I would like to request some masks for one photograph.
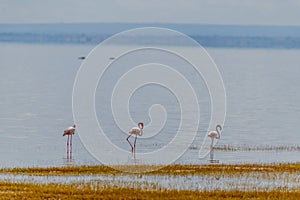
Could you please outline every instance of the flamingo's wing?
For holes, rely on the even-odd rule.
[[[65,130],[64,131],[63,136],[68,135],[74,134],[75,132],[75,128],[72,126],[69,127]]]
[[[74,130],[76,129],[72,126],[70,126],[70,128],[69,126],[67,130]]]
[[[140,134],[140,129],[138,127],[134,127],[128,132],[131,134],[136,134],[136,135]]]
[[[214,138],[215,138],[219,135],[218,134],[216,131],[213,131],[209,132],[208,136]]]

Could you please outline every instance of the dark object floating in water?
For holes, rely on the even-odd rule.
[[[80,57],[78,57],[78,59],[83,60],[87,57],[82,56]],[[115,57],[111,57],[108,59],[113,60],[115,59]]]

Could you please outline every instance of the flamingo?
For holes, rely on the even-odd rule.
[[[69,159],[69,155],[71,159],[72,155],[72,135],[76,134],[75,133],[75,126],[76,128],[75,123],[74,125],[69,127],[65,130],[64,131],[63,136],[67,135],[68,136],[67,141],[67,156]]]
[[[222,130],[222,129],[221,125],[217,125],[216,128],[216,130],[214,131],[209,132],[208,136],[212,139],[212,141],[215,139],[219,139],[220,138],[220,134]],[[219,129],[221,130],[218,130]]]
[[[215,161],[213,159],[213,145],[214,139],[220,139],[220,134],[222,130],[222,126],[221,125],[217,125],[216,128],[216,130],[214,131],[209,132],[208,137],[212,138],[211,139],[210,150],[210,160],[211,162]]]
[[[131,130],[129,132],[130,135],[126,138],[127,141],[130,145],[132,149],[131,150],[134,155],[135,155],[136,144],[137,136],[141,136],[142,134],[142,130],[144,126],[143,122],[139,122],[141,123],[138,123],[138,127],[135,127],[131,128]],[[135,136],[134,144],[133,147],[129,140],[129,138],[134,134]]]

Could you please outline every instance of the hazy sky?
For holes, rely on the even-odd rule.
[[[260,25],[300,25],[300,0],[109,0],[105,1],[101,0],[28,0],[0,0],[0,23],[32,23],[75,22],[159,22],[182,23],[222,24],[238,24],[247,25],[251,24]]]

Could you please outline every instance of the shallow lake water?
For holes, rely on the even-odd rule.
[[[78,135],[74,135],[73,148],[73,159],[66,159],[66,138],[62,137],[62,133],[65,128],[73,124],[72,105],[72,90],[76,74],[82,62],[78,57],[87,55],[94,46],[74,45],[22,44],[0,43],[0,167],[23,167],[77,165],[96,165],[101,163],[91,156],[79,139]],[[300,122],[300,68],[299,64],[300,50],[272,49],[236,49],[208,48],[207,50],[217,65],[223,78],[227,96],[227,108],[226,119],[221,139],[217,145],[228,145],[233,147],[280,146],[300,146],[300,134],[298,130]],[[159,88],[144,88],[137,93],[130,107],[133,117],[137,121],[142,118],[146,124],[150,122],[147,111],[152,104],[158,103],[164,105],[168,111],[168,121],[157,137],[137,140],[137,151],[142,152],[152,151],[160,148],[169,142],[178,126],[178,114],[177,103],[164,96],[166,91]],[[218,151],[214,151],[214,158],[221,163],[254,163],[299,162],[299,151],[269,151]],[[192,145],[175,163],[184,164],[195,163],[208,163],[209,157],[198,159],[198,153],[204,135],[208,126],[210,106],[209,98],[205,92],[201,103],[201,118],[199,131]],[[118,133],[115,125],[107,108],[107,98],[102,96],[100,91],[96,96],[96,113],[105,131],[112,133],[109,137],[111,141],[123,149],[130,150],[125,133]],[[118,73],[112,70],[112,75],[107,77],[105,81],[108,86]],[[191,82],[196,81],[190,73]]]

